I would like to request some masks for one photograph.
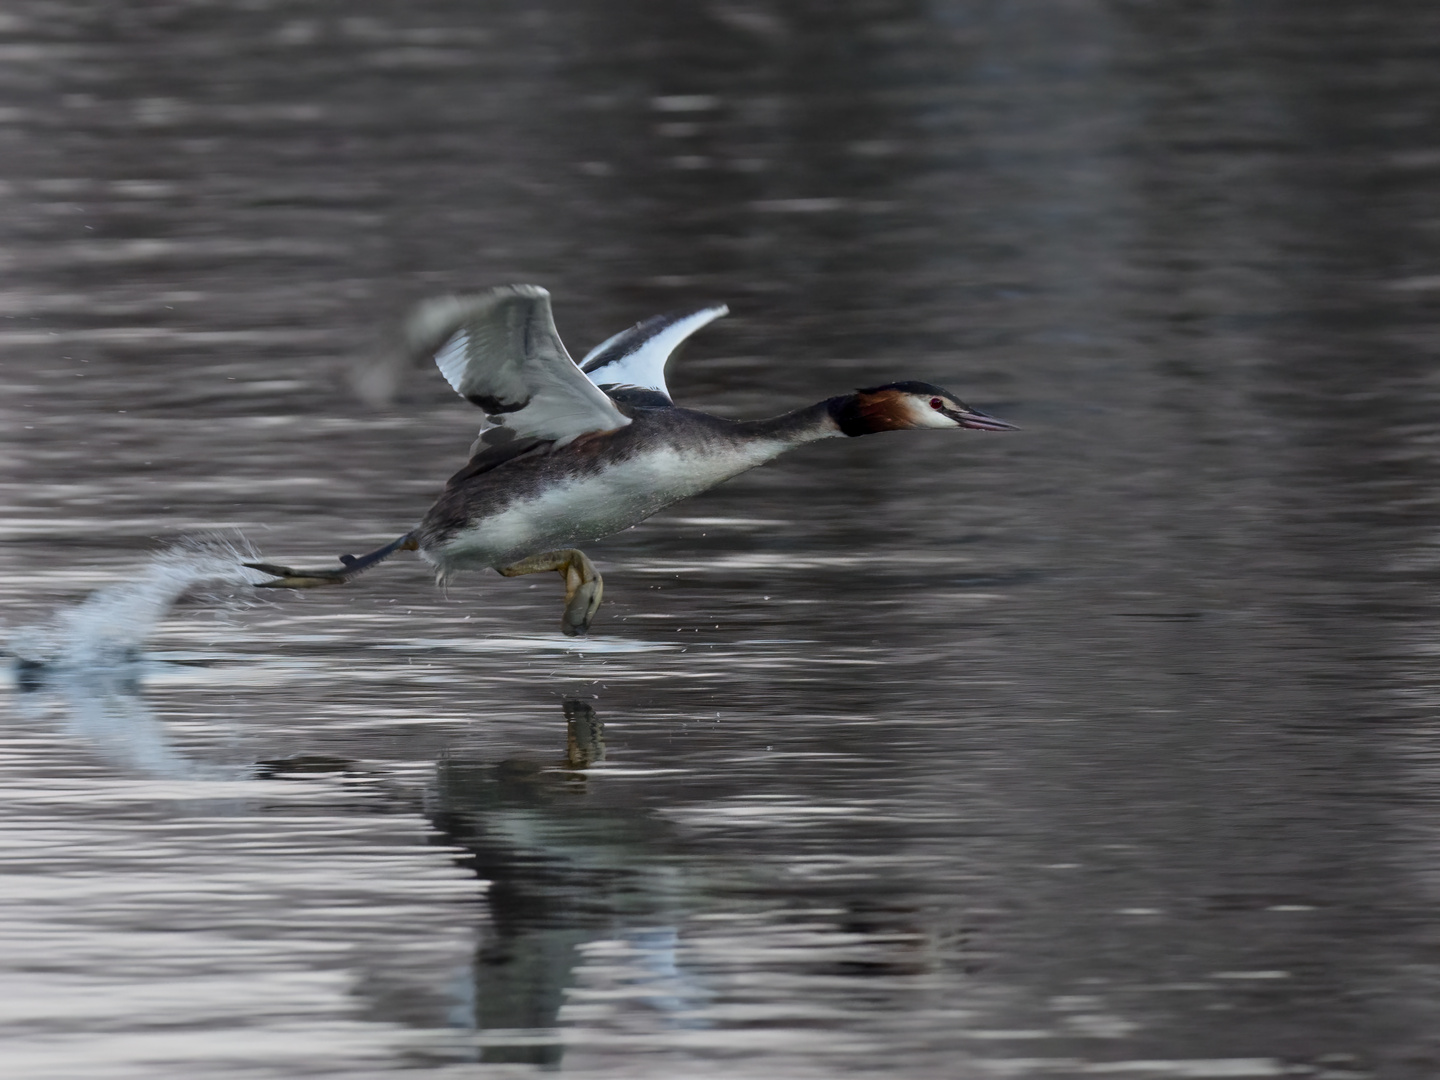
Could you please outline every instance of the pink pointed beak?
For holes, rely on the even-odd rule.
[[[986,431],[1004,431],[1019,430],[1017,426],[1013,424],[974,409],[968,408],[961,410],[944,410],[948,415],[964,428]]]

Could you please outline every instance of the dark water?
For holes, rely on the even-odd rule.
[[[141,658],[18,672],[0,741],[0,1059],[12,1077],[360,1076],[405,1067],[458,1076],[731,1077],[1418,1077],[1440,1073],[1437,654],[1440,248],[1440,9],[1421,4],[869,3],[145,3],[13,1],[0,14],[0,596],[11,632],[146,572],[153,555],[183,535],[237,528],[268,557],[301,564],[384,542],[414,522],[463,455],[478,419],[432,372],[385,365],[400,318],[421,297],[518,280],[548,285],[572,351],[654,312],[726,300],[735,314],[697,337],[671,379],[678,399],[730,415],[762,415],[886,378],[929,378],[1025,428],[1015,436],[888,436],[813,446],[593,548],[608,597],[589,641],[560,637],[558,582],[474,576],[439,592],[418,561],[398,559],[353,589],[280,597],[214,581],[178,604],[148,637]],[[145,634],[132,596],[52,628],[51,649],[88,633]]]

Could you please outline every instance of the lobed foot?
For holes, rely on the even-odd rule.
[[[409,533],[375,550],[358,557],[350,554],[339,556],[342,567],[313,570],[299,570],[279,565],[259,562],[249,562],[242,565],[275,576],[278,580],[261,583],[257,588],[309,588],[342,584],[380,562],[398,550],[417,550],[417,542]]]
[[[498,572],[507,577],[549,571],[559,572],[566,582],[566,603],[561,622],[562,631],[568,636],[577,636],[586,633],[601,603],[603,594],[603,580],[592,562],[581,552],[575,549],[564,549],[537,554],[505,567],[497,568]]]
[[[299,570],[273,564],[255,562],[242,564],[274,576],[278,579],[261,583],[256,588],[292,588],[297,589],[344,584],[353,573],[348,566],[335,569],[311,570]]]

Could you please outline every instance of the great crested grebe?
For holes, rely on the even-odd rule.
[[[487,414],[468,464],[449,479],[443,493],[414,530],[365,556],[342,556],[339,569],[301,570],[265,563],[245,564],[277,577],[261,587],[308,588],[343,583],[399,550],[418,550],[443,582],[453,571],[492,568],[506,577],[557,570],[567,585],[562,630],[570,636],[586,632],[602,599],[603,581],[590,559],[572,546],[624,530],[661,510],[802,445],[820,439],[913,428],[1011,430],[1014,426],[970,407],[941,387],[918,381],[895,382],[831,398],[768,420],[735,421],[675,406],[666,387],[663,368],[674,349],[691,334],[729,311],[724,305],[653,317],[602,342],[577,365],[567,353],[554,326],[548,291],[534,285],[510,285],[476,297],[439,299],[422,306],[409,326],[417,350],[430,354],[454,390]]]

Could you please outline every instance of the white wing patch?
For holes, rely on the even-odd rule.
[[[455,333],[434,357],[436,363],[442,375],[457,393],[461,393],[461,384],[468,361],[467,352],[469,337],[463,330]]]
[[[719,305],[691,313],[655,316],[609,338],[590,351],[580,363],[580,368],[597,387],[640,388],[661,394],[668,401],[670,397],[665,380],[665,366],[674,350],[693,333],[728,312],[728,306]]]
[[[583,375],[568,355],[554,327],[548,292],[536,286],[513,284],[470,298],[446,297],[421,306],[408,325],[412,349],[432,355],[440,371],[455,391],[487,413],[487,429],[504,429],[504,433],[482,429],[482,441],[495,444],[516,437],[534,437],[565,444],[585,433],[613,430],[631,423],[612,400]]]

